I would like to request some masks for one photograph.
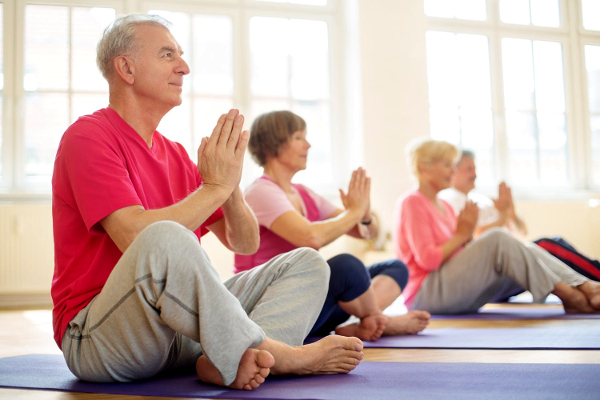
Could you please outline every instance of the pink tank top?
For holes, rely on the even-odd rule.
[[[259,249],[254,255],[235,255],[235,271],[236,273],[250,269],[254,267],[265,263],[277,255],[288,252],[298,247],[294,245],[262,225],[260,227],[260,244]],[[301,185],[297,184],[291,184],[298,192],[304,204],[306,211],[305,217],[311,222],[320,221],[320,214],[316,203],[305,188]],[[266,175],[258,179],[266,179],[271,180]]]

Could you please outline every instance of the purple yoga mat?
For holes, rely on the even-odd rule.
[[[522,306],[507,306],[502,308],[492,309],[480,309],[477,313],[450,315],[432,315],[432,319],[440,320],[453,319],[467,319],[471,320],[475,319],[488,320],[510,320],[533,319],[600,319],[600,314],[566,314],[562,307],[552,307],[544,306],[540,307]]]
[[[394,336],[383,337],[373,342],[364,342],[365,347],[372,348],[434,348],[487,349],[600,349],[600,329],[583,328],[579,327],[561,328],[544,327],[542,328],[507,328],[465,329],[455,328],[427,329],[416,335]]]
[[[364,399],[467,399],[472,398],[524,400],[551,399],[597,399],[600,392],[600,364],[507,364],[363,362],[351,374],[279,378],[269,377],[263,385],[254,391],[236,391],[203,384],[192,374],[157,378],[142,382],[113,384],[97,384],[78,381],[68,370],[62,357],[58,355],[29,355],[0,359],[0,386],[4,387],[130,395],[148,395],[153,396],[240,399],[306,399],[335,400]]]

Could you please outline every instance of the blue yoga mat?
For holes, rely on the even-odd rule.
[[[383,337],[373,342],[364,341],[365,347],[374,348],[430,348],[483,349],[600,349],[600,329],[582,328],[578,327],[560,328],[544,327],[542,328],[521,328],[467,329],[453,328],[427,329],[416,335],[394,336]]]
[[[586,400],[597,399],[600,392],[600,364],[499,364],[363,362],[352,373],[344,375],[326,375],[306,377],[269,377],[266,382],[254,391],[239,391],[203,384],[192,374],[162,377],[140,382],[113,384],[96,384],[79,381],[69,372],[61,355],[30,355],[0,359],[0,387],[70,391],[125,395],[238,399],[308,399],[331,400],[366,399],[468,399],[472,398],[524,400],[571,399]]]
[[[449,315],[432,315],[432,319],[446,320],[447,319],[462,319],[501,320],[543,319],[600,319],[600,314],[566,314],[562,307],[544,306],[539,307],[523,306],[507,306],[502,308],[490,309],[481,309],[476,313]]]

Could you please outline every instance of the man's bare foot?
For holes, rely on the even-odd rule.
[[[337,327],[335,331],[338,335],[350,337],[357,337],[363,340],[372,341],[379,339],[383,333],[389,320],[387,316],[382,314],[378,315],[373,315],[362,318],[359,323],[353,323]]]
[[[292,347],[280,342],[267,338],[258,348],[266,350],[274,356],[275,364],[271,369],[272,375],[308,375],[350,373],[363,359],[363,345],[360,339],[353,337],[347,337],[336,335],[330,335],[316,342],[307,345]]]
[[[255,389],[264,382],[275,362],[274,357],[267,351],[250,348],[245,351],[241,358],[235,380],[228,387],[228,388],[250,390]],[[196,371],[199,378],[204,382],[224,386],[222,378],[219,372],[209,359],[203,355],[196,361]]]
[[[563,283],[560,283],[555,286],[554,294],[561,299],[566,313],[593,313],[598,312],[590,303],[585,293],[577,288],[569,286]]]
[[[588,281],[578,287],[579,290],[584,293],[588,300],[590,304],[596,311],[600,311],[600,283],[592,281]]]
[[[384,330],[383,335],[388,336],[415,334],[425,329],[429,322],[430,318],[430,313],[426,311],[419,311],[415,310],[413,311],[409,311],[407,314],[391,317],[389,322]]]

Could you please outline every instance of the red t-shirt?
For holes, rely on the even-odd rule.
[[[147,209],[164,208],[180,201],[198,188],[203,183],[198,170],[182,146],[165,138],[158,132],[154,132],[152,149],[113,109],[106,108],[80,118],[68,128],[61,140],[56,157],[52,181],[53,223],[55,254],[55,268],[51,291],[54,305],[53,314],[53,324],[56,343],[61,346],[62,338],[70,320],[100,292],[122,253],[98,222],[118,209],[138,204]],[[208,231],[206,227],[223,217],[220,207],[195,233],[199,238]]]

